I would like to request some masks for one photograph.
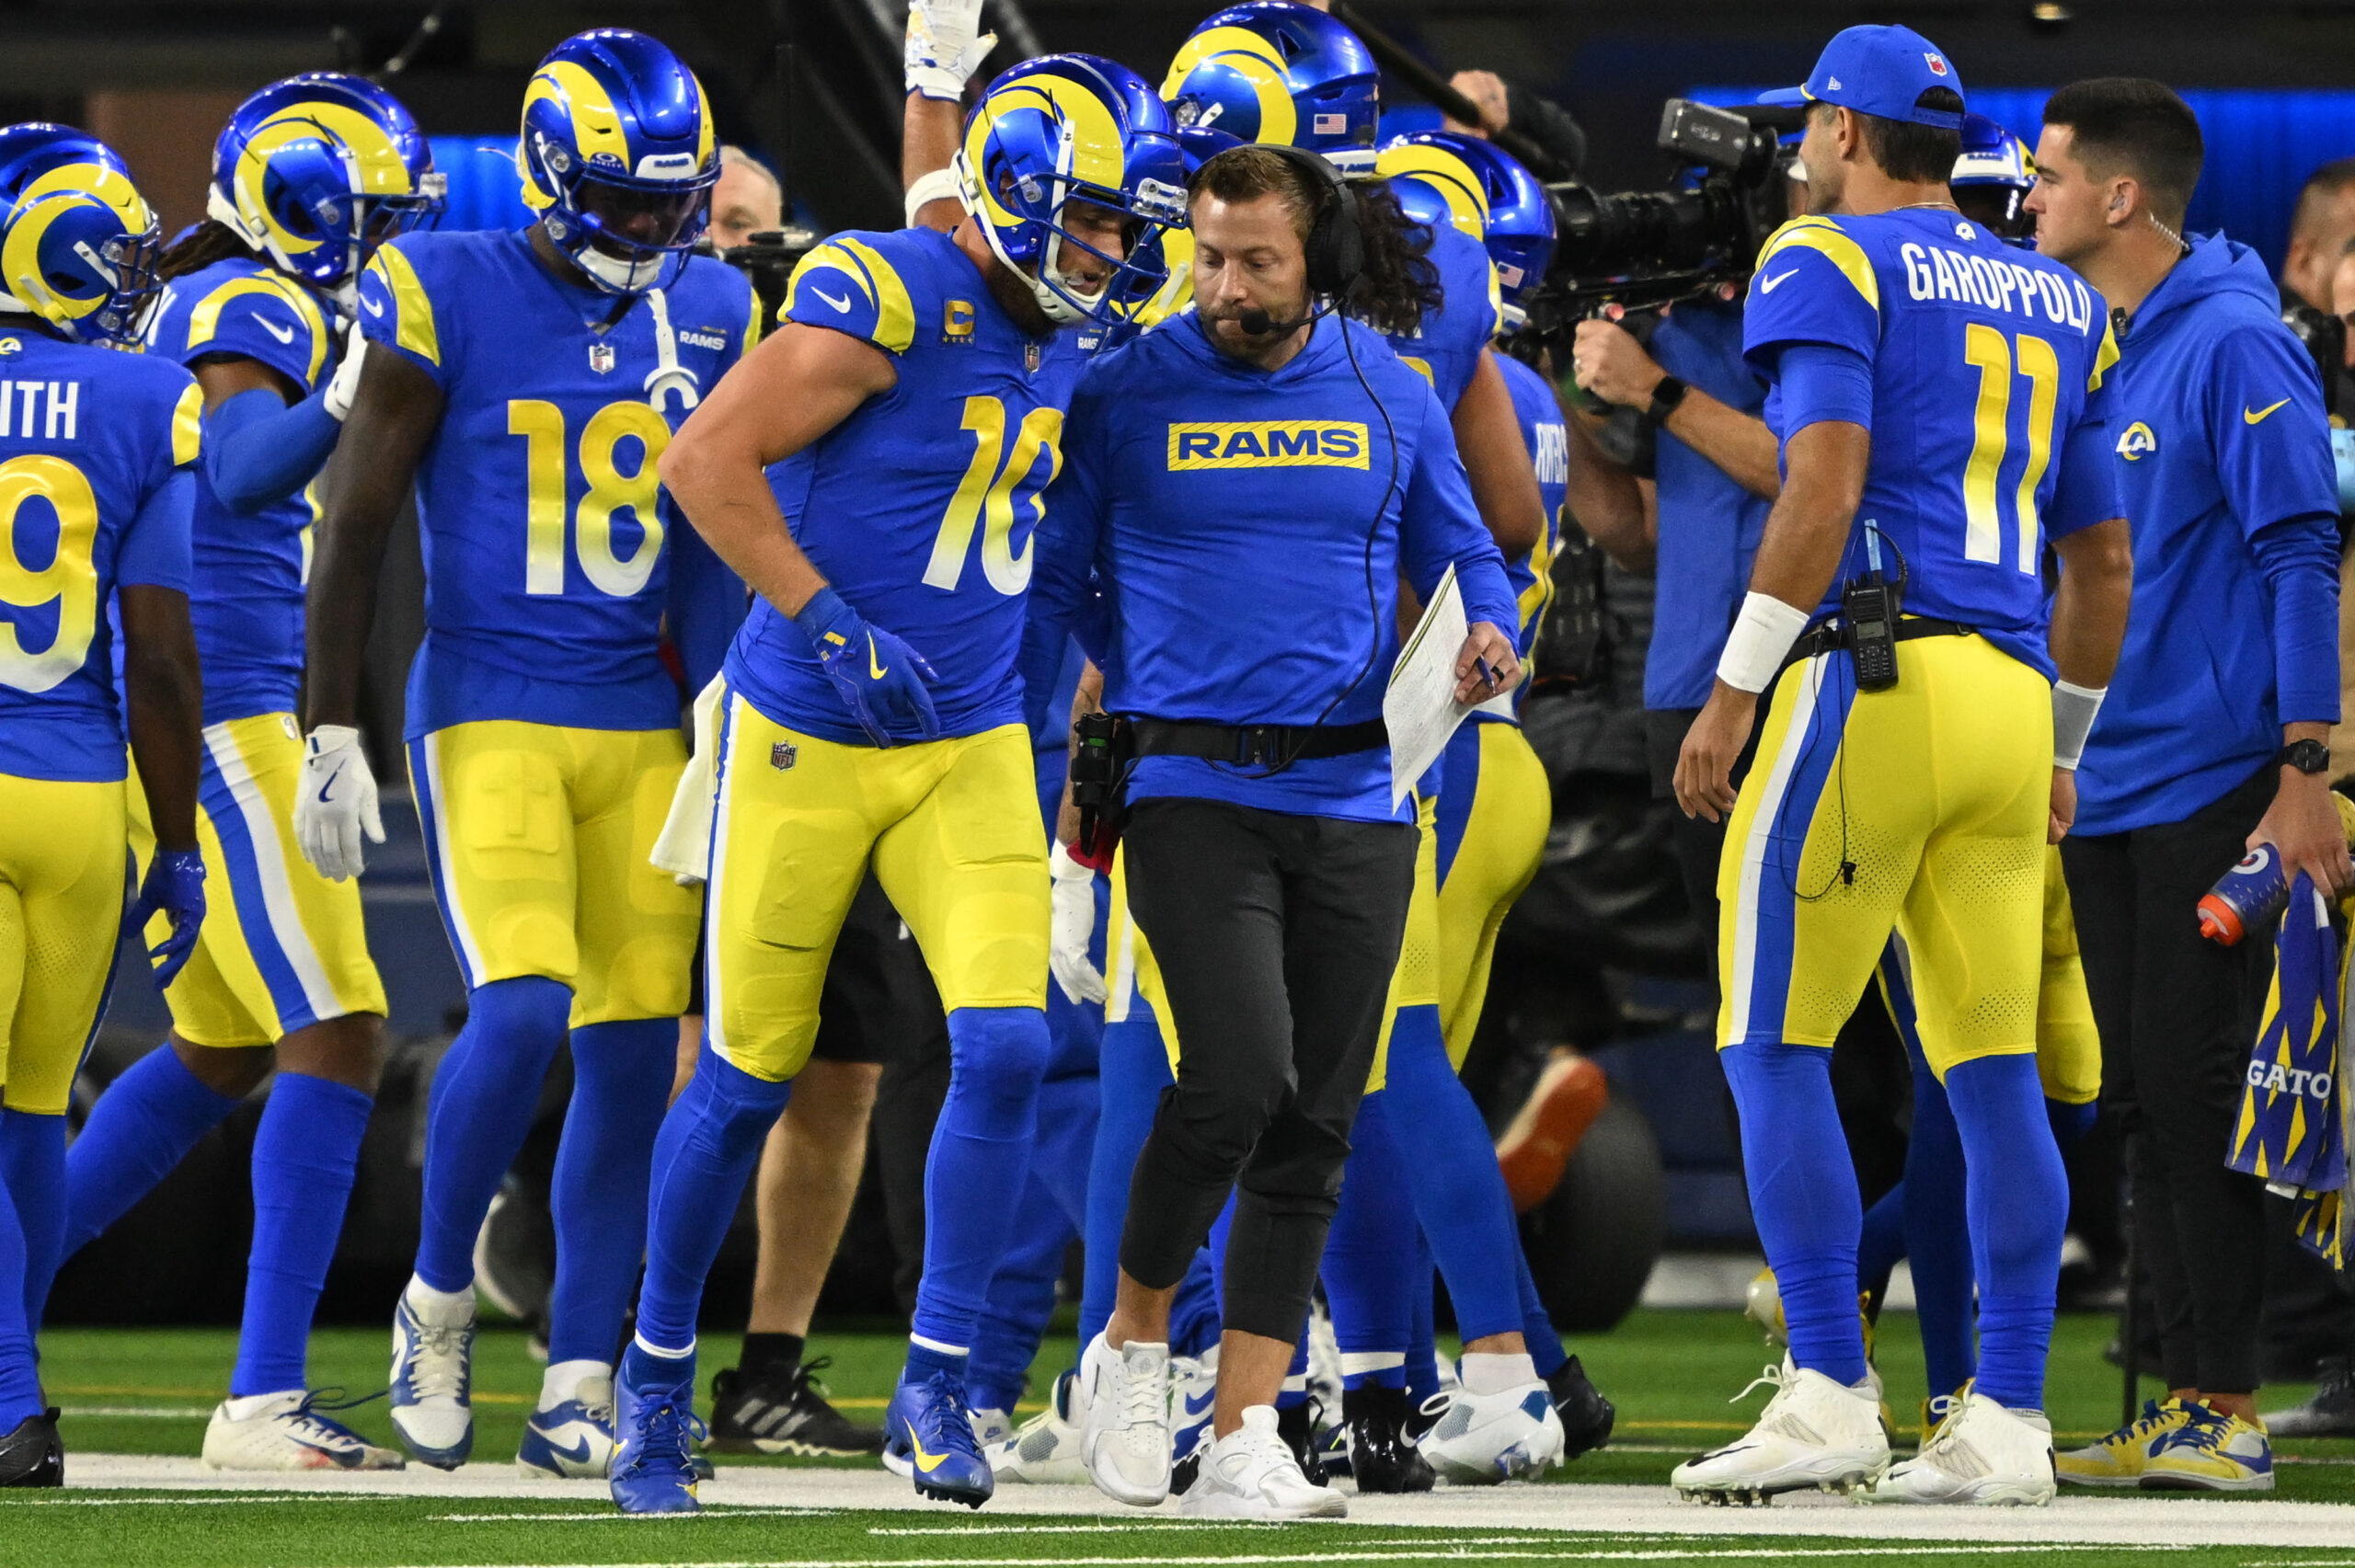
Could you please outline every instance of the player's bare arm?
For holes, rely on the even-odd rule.
[[[1657,562],[1657,506],[1645,493],[1643,482],[1604,452],[1595,432],[1598,422],[1592,416],[1565,407],[1565,424],[1572,438],[1566,499],[1568,512],[1580,528],[1624,570],[1648,573]]]
[[[1450,417],[1476,508],[1499,550],[1509,561],[1527,555],[1545,535],[1545,504],[1520,429],[1509,388],[1490,349],[1482,349],[1476,372]]]
[[[2132,589],[2132,552],[2128,522],[2123,519],[2114,519],[2073,532],[2053,542],[2062,567],[2053,606],[2050,647],[2061,681],[2089,691],[2102,691],[2109,684],[2124,634]],[[2075,769],[2055,766],[2048,841],[2058,843],[2074,823],[2076,805]]]
[[[119,589],[119,605],[124,642],[123,684],[129,740],[159,849],[193,852],[198,848],[195,816],[200,773],[201,695],[198,653],[186,594],[178,589],[131,583]]]
[[[1818,421],[1800,429],[1786,444],[1789,478],[1769,517],[1749,585],[1751,590],[1805,611],[1821,603],[1838,568],[1863,492],[1870,452],[1869,431],[1845,421]],[[1750,738],[1757,709],[1758,694],[1739,690],[1719,679],[1684,741],[1673,781],[1677,800],[1686,814],[1718,821],[1735,804],[1731,770]]]
[[[1699,388],[1690,385],[1661,427],[1713,464],[1747,491],[1771,502],[1782,488],[1775,438],[1763,420],[1722,403]],[[1573,349],[1574,377],[1580,387],[1609,403],[1639,408],[1648,406],[1667,372],[1632,335],[1608,320],[1580,322]]]
[[[902,189],[913,193],[928,176],[947,174],[962,135],[963,113],[961,103],[910,92],[903,110]],[[912,226],[930,227],[944,232],[953,231],[964,218],[963,209],[954,194],[945,191],[916,206],[909,215]]]

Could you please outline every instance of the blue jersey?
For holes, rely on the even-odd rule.
[[[2085,459],[2105,449],[2106,374],[2118,357],[2104,301],[2064,266],[2008,246],[1947,209],[1915,209],[1862,217],[1805,217],[1783,225],[1763,248],[1745,306],[1745,352],[1775,384],[1766,403],[1766,421],[1786,442],[1811,414],[1788,406],[1777,369],[1782,353],[1796,345],[1822,345],[1854,355],[1870,368],[1870,462],[1848,549],[1821,609],[1836,611],[1845,578],[1867,569],[1867,528],[1878,531],[1889,574],[1906,573],[1901,604],[1906,612],[1962,623],[2051,677],[2042,560],[2046,540],[2120,515],[2108,464]]]
[[[1544,532],[1531,553],[1505,561],[1505,571],[1519,609],[1518,649],[1524,665],[1532,658],[1544,614],[1553,596],[1552,565],[1558,549],[1566,512],[1568,469],[1567,427],[1554,389],[1538,372],[1518,359],[1500,353],[1497,358],[1513,401],[1518,424],[1536,473],[1545,512]]]
[[[200,471],[191,525],[192,573],[191,612],[204,683],[203,719],[209,725],[260,714],[297,711],[304,657],[304,598],[316,511],[308,494],[300,494],[242,515],[221,504]],[[252,360],[275,370],[307,395],[332,371],[336,344],[330,316],[312,292],[258,259],[231,258],[171,281],[147,331],[148,350],[190,367],[215,354]]]
[[[465,722],[501,719],[600,729],[662,729],[677,723],[678,690],[657,656],[681,520],[660,487],[655,464],[676,425],[748,348],[759,330],[744,274],[711,258],[691,258],[671,287],[631,301],[561,280],[534,254],[526,230],[408,235],[380,248],[362,278],[359,315],[368,340],[424,370],[446,397],[445,412],[419,467],[418,498],[427,578],[426,636],[409,677],[408,737]]]
[[[921,227],[892,233],[841,233],[810,254],[794,273],[783,318],[853,335],[887,353],[898,375],[893,388],[867,401],[819,441],[770,469],[771,485],[798,544],[842,598],[864,618],[908,641],[937,673],[931,692],[945,737],[963,737],[1023,719],[1022,687],[1016,670],[1044,490],[1061,465],[1064,418],[1084,356],[1073,335],[1030,336],[994,302],[982,273],[948,235]],[[869,743],[795,624],[764,601],[754,605],[725,664],[730,684],[767,717],[794,730],[848,744]]]
[[[188,371],[166,360],[62,342],[29,327],[0,331],[0,775],[58,781],[109,782],[126,777],[125,738],[114,684],[109,609],[117,589],[127,584],[190,589],[189,505],[201,441],[201,397]]]
[[[1473,380],[1481,354],[1501,326],[1501,312],[1494,266],[1484,245],[1449,224],[1432,225],[1427,258],[1437,273],[1442,300],[1437,308],[1426,311],[1416,332],[1387,338],[1401,360],[1429,378],[1442,407],[1452,413]]]

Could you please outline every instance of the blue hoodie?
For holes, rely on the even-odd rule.
[[[2319,383],[2309,354],[2279,318],[2279,292],[2255,251],[2221,236],[2201,236],[2120,331],[2113,413],[2120,497],[2131,530],[2135,576],[2131,609],[2119,666],[2079,770],[2077,833],[2101,834],[2182,820],[2246,781],[2280,747],[2283,724],[2338,718],[2337,487]]]

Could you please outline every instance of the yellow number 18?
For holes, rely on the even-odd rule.
[[[1994,564],[2004,559],[1998,491],[2001,470],[2007,460],[2010,398],[2015,364],[2014,345],[1998,327],[1973,322],[1966,326],[1965,361],[1980,372],[1973,448],[1965,473],[1966,559]],[[2016,371],[2030,383],[2030,400],[2027,422],[2028,452],[2012,499],[2017,533],[2016,569],[2031,576],[2039,569],[2040,534],[2036,491],[2051,463],[2060,379],[2058,359],[2050,342],[2025,332],[2016,338]]]
[[[580,436],[577,463],[587,490],[572,517],[574,545],[583,574],[597,589],[615,598],[633,596],[646,586],[660,557],[665,535],[656,505],[661,486],[655,464],[670,440],[671,430],[663,417],[646,403],[623,401],[605,406],[590,418]],[[553,402],[519,398],[509,403],[509,434],[526,438],[526,593],[558,596],[564,591],[567,521],[567,430],[563,410]],[[632,512],[643,536],[626,560],[615,553],[613,517],[623,509]],[[615,460],[620,441],[636,437],[641,448],[635,470],[625,475]]]

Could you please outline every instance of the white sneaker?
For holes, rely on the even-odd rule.
[[[1475,1395],[1460,1385],[1443,1396],[1447,1402],[1435,1423],[1419,1438],[1418,1448],[1438,1475],[1455,1484],[1492,1484],[1511,1479],[1534,1478],[1562,1460],[1567,1440],[1546,1384],[1540,1379],[1493,1394]]]
[[[461,1310],[426,1315],[416,1310],[406,1290],[396,1308],[390,1374],[390,1417],[397,1434],[413,1455],[431,1466],[453,1470],[465,1461],[471,1450],[470,1362],[476,1316],[470,1296]]]
[[[1214,1438],[1203,1451],[1198,1477],[1180,1500],[1180,1513],[1189,1516],[1257,1520],[1283,1520],[1347,1516],[1347,1500],[1338,1490],[1313,1485],[1302,1471],[1292,1451],[1279,1432],[1277,1413],[1271,1405],[1254,1405],[1243,1411],[1243,1425],[1223,1438]]]
[[[994,1408],[977,1408],[969,1411],[969,1422],[978,1444],[985,1449],[1005,1441],[1013,1436],[1014,1426],[1007,1413]]]
[[[1170,1473],[1169,1399],[1169,1358],[1166,1344],[1132,1344],[1115,1353],[1101,1333],[1087,1345],[1080,1365],[1076,1402],[1082,1413],[1082,1457],[1097,1489],[1116,1500],[1140,1506],[1155,1506],[1168,1495]]]
[[[1859,1495],[1867,1503],[2043,1505],[2053,1500],[2056,1485],[2050,1421],[2040,1413],[2011,1410],[1967,1388],[1917,1457],[1898,1462]]]
[[[1086,1484],[1090,1474],[1081,1456],[1082,1431],[1073,1418],[1071,1402],[1079,1374],[1070,1369],[1057,1377],[1047,1408],[1028,1420],[1009,1436],[985,1449],[996,1480],[1001,1483]]]
[[[577,1397],[534,1412],[528,1419],[516,1458],[518,1472],[526,1477],[607,1478],[616,1446],[614,1379],[605,1376],[582,1379]]]
[[[313,1407],[314,1394],[298,1390],[270,1395],[229,1399],[217,1407],[207,1426],[201,1451],[202,1464],[213,1470],[252,1471],[325,1470],[382,1471],[405,1469],[405,1459],[398,1451],[375,1445]]]
[[[1670,1480],[1683,1498],[1715,1503],[1760,1503],[1779,1493],[1814,1488],[1846,1492],[1874,1480],[1889,1466],[1890,1448],[1875,1396],[1870,1391],[1848,1388],[1816,1371],[1794,1368],[1787,1359],[1779,1367],[1769,1367],[1736,1400],[1763,1382],[1777,1389],[1752,1429],[1739,1441],[1677,1466]]]

